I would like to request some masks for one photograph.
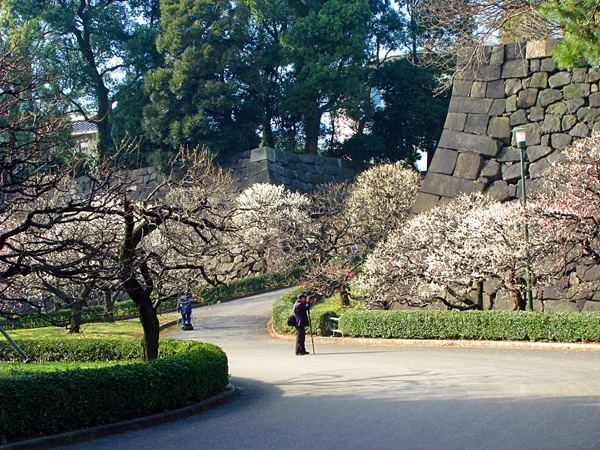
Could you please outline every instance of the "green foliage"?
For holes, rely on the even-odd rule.
[[[442,339],[532,341],[579,342],[600,342],[600,313],[561,313],[490,311],[471,311],[467,312],[447,311],[348,311],[341,316],[340,327],[344,335],[359,337],[413,339]]]
[[[373,75],[375,88],[381,95],[381,105],[375,105],[375,110],[369,118],[369,134],[357,134],[340,145],[335,151],[336,157],[349,157],[353,160],[362,161],[391,162],[402,161],[408,166],[414,166],[418,158],[418,151],[433,153],[437,146],[445,121],[449,104],[449,96],[445,94],[436,95],[435,91],[439,87],[439,83],[429,69],[413,65],[406,57],[383,64]]]
[[[228,367],[226,355],[217,346],[189,341],[184,342],[166,340],[161,343],[161,358],[144,363],[121,365],[96,369],[80,369],[62,372],[29,374],[11,379],[0,379],[0,428],[7,437],[27,437],[57,433],[89,427],[178,408],[204,399],[222,390],[228,384]],[[48,344],[38,343],[38,356],[43,359],[56,358],[59,351],[65,351],[65,357],[70,358],[80,357],[91,360],[96,356],[104,357],[115,356],[122,359],[130,359],[131,353],[140,356],[140,343],[136,341],[118,343],[92,341],[84,352],[56,343]],[[18,342],[23,347],[27,347],[28,342]]]
[[[561,27],[564,33],[561,44],[554,50],[553,57],[562,67],[577,67],[587,63],[596,68],[600,68],[600,19],[597,0],[550,0],[541,3],[540,10]]]
[[[277,331],[288,334],[295,333],[295,327],[291,327],[287,325],[287,317],[292,314],[292,309],[297,297],[302,291],[302,287],[297,287],[284,294],[276,300],[272,308],[272,314],[273,326]],[[327,310],[311,309],[310,315],[313,335],[324,335],[328,334],[328,321],[329,317],[338,317],[334,311]]]

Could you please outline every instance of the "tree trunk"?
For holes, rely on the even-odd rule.
[[[346,289],[342,289],[340,290],[341,302],[342,306],[350,306],[349,294],[347,290]]]
[[[142,361],[146,361],[158,358],[159,340],[159,323],[156,310],[149,295],[145,296],[142,295],[136,303],[140,316],[140,318],[144,333],[142,340],[142,353],[141,355]]]
[[[271,125],[271,117],[268,115],[266,116],[262,124],[262,135],[261,146],[266,147],[275,148],[275,143],[273,131]]]
[[[312,155],[318,155],[318,141],[320,129],[321,113],[317,106],[308,110],[307,110],[304,116],[305,145],[306,153]]]
[[[81,325],[82,321],[82,309],[84,301],[83,299],[79,299],[74,301],[71,305],[71,314],[70,323],[69,334],[75,334],[80,332]]]
[[[104,289],[105,309],[105,321],[108,322],[114,322],[114,300],[112,295],[112,291],[109,289],[105,290]]]

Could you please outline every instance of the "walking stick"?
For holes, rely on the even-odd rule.
[[[312,346],[313,350],[313,354],[315,354],[314,339],[313,340],[312,323],[310,314],[310,310],[308,310],[309,329],[310,330]]]

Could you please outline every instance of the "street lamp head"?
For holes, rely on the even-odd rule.
[[[528,129],[524,127],[519,127],[512,130],[513,134],[514,134],[516,143],[518,148],[524,148],[526,147],[527,135]]]

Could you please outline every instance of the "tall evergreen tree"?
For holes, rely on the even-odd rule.
[[[5,0],[1,3],[3,23],[3,33],[22,47],[27,47],[35,59],[36,69],[50,74],[50,88],[54,94],[70,101],[71,109],[96,122],[99,136],[98,148],[101,155],[109,152],[113,145],[111,134],[111,111],[113,104],[113,95],[123,83],[124,76],[135,66],[135,61],[152,50],[147,41],[139,37],[147,33],[159,22],[158,0]],[[136,45],[144,40],[145,46]]]

